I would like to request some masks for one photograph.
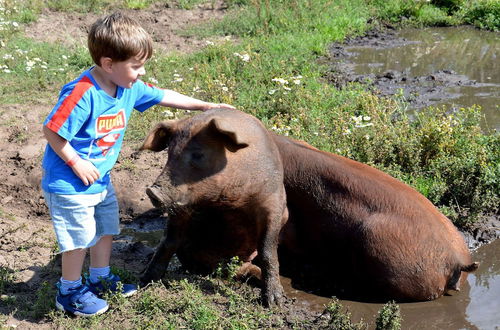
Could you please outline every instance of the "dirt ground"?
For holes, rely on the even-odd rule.
[[[52,105],[32,105],[29,111],[24,110],[25,105],[11,105],[0,109],[0,123],[11,123],[10,128],[2,124],[0,132],[0,171],[3,175],[0,181],[0,265],[12,271],[15,295],[17,300],[34,301],[36,291],[43,282],[55,283],[59,276],[59,261],[55,256],[56,242],[47,208],[40,188],[41,170],[41,161],[45,144],[41,129],[42,122],[51,109]],[[164,226],[164,219],[154,210],[145,192],[145,188],[153,182],[163,166],[165,154],[161,153],[135,153],[138,146],[125,143],[120,159],[113,172],[113,179],[120,203],[122,225],[136,229],[159,230]],[[216,1],[214,8],[209,5],[191,10],[181,10],[157,6],[150,9],[130,12],[153,36],[157,47],[167,51],[190,52],[205,46],[207,41],[178,35],[177,31],[184,26],[205,21],[209,19],[220,19],[227,12],[221,1]],[[78,43],[85,44],[87,29],[96,19],[98,15],[88,14],[83,15],[48,12],[44,12],[37,22],[27,27],[26,34],[38,40],[57,41],[70,44]],[[113,254],[113,266],[126,269],[137,275],[143,270],[153,251],[152,247],[133,240],[124,235],[116,238]],[[0,314],[11,315],[5,325],[14,325],[20,328],[41,328],[49,326],[40,324],[28,317],[24,318],[8,307],[0,303]]]

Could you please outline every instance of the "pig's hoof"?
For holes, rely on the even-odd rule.
[[[150,274],[145,274],[140,277],[139,282],[140,287],[144,287],[151,283],[152,282],[161,278],[161,276],[159,277],[153,276]]]
[[[139,285],[141,288],[146,286],[153,281],[151,281],[151,280],[147,278],[141,277],[139,281]]]
[[[281,286],[278,287],[273,290],[269,290],[263,291],[263,297],[262,295],[263,305],[266,307],[270,307],[274,305],[281,307],[283,305],[285,298],[283,290]]]

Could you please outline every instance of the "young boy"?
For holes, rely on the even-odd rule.
[[[119,234],[119,222],[118,205],[110,176],[110,172],[118,157],[127,123],[134,108],[143,111],[156,104],[182,109],[205,110],[216,108],[234,108],[230,105],[209,103],[168,90],[163,90],[142,82],[139,78],[145,74],[144,64],[152,55],[152,38],[135,21],[118,12],[98,20],[92,26],[88,36],[89,51],[96,65],[83,72],[78,78],[63,87],[57,104],[44,122],[43,131],[48,143],[44,156],[42,186],[50,212],[62,257],[62,276],[59,281],[56,303],[58,309],[77,315],[88,316],[103,313],[108,309],[108,304],[101,296],[106,289],[129,297],[137,291],[136,286],[131,284],[116,285],[120,278],[111,273],[109,265],[113,235]],[[81,275],[87,248],[90,248],[90,261],[89,276],[83,285]]]

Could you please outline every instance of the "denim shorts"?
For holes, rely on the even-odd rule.
[[[44,192],[45,200],[50,212],[59,247],[59,252],[64,252],[82,248],[87,248],[95,245],[102,236],[111,235],[116,235],[120,233],[118,204],[115,192],[112,184],[110,183],[105,191],[97,194],[88,194],[66,195]]]

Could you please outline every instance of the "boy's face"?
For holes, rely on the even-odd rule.
[[[144,66],[147,60],[147,59],[140,56],[136,56],[129,59],[125,61],[112,61],[111,79],[115,84],[124,88],[131,88],[134,83],[136,82],[139,77],[145,75],[145,70]]]

